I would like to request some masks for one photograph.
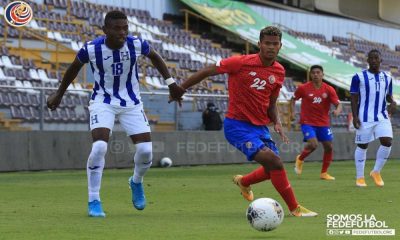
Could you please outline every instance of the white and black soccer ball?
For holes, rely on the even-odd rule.
[[[161,159],[160,162],[160,166],[164,168],[167,168],[172,166],[172,164],[173,164],[171,159],[167,157],[165,157]]]
[[[246,215],[249,222],[253,228],[259,231],[269,231],[273,230],[279,226],[282,222],[284,218],[284,212],[282,207],[276,200],[269,198],[259,198],[250,203],[249,207],[247,209]]]

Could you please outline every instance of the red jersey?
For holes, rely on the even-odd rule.
[[[295,100],[302,99],[301,108],[300,119],[300,123],[315,126],[327,127],[330,126],[330,117],[329,115],[330,105],[333,104],[336,106],[339,104],[339,100],[334,88],[323,82],[319,89],[316,89],[311,81],[306,83],[299,86],[296,90],[294,95]]]
[[[263,66],[260,58],[258,54],[250,54],[252,55],[235,56],[224,59],[217,63],[217,71],[220,73],[229,73],[228,81],[229,103],[226,117],[249,122],[255,125],[266,125],[271,122],[267,114],[267,109],[269,108],[271,96],[278,96],[285,77],[285,70],[283,66],[276,61],[270,66]]]

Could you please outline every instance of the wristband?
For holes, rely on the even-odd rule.
[[[168,86],[176,82],[175,81],[172,77],[169,78],[165,80],[165,81]]]

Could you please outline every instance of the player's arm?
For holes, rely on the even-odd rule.
[[[63,96],[68,87],[73,81],[76,77],[84,64],[76,57],[75,59],[68,68],[65,73],[62,80],[60,85],[57,91],[49,96],[47,100],[47,107],[53,111],[58,107],[61,102]]]
[[[301,98],[302,88],[300,85],[295,91],[293,96],[290,100],[289,105],[289,111],[291,115],[290,116],[290,120],[293,121],[295,120],[295,116],[296,112],[295,105],[296,100],[299,100]]]
[[[220,74],[217,70],[217,66],[215,65],[210,65],[201,69],[189,77],[186,81],[181,84],[181,87],[186,90],[187,89],[199,83],[206,78],[208,78],[208,77]]]
[[[342,111],[342,105],[340,101],[339,100],[338,104],[335,105],[336,109],[331,112],[333,113],[335,117],[339,116],[339,115]]]
[[[388,107],[388,111],[389,115],[391,115],[395,113],[396,109],[396,103],[393,98],[392,91],[392,81],[390,81],[389,87],[389,91],[387,95],[386,96],[386,100],[389,104]]]
[[[355,75],[354,75],[352,79],[350,88],[351,98],[350,97],[351,103],[351,107],[353,119],[353,124],[356,129],[357,129],[360,127],[361,123],[358,116],[358,111],[359,95],[360,87],[359,89],[360,80],[357,74]]]
[[[287,137],[284,132],[283,129],[281,122],[279,118],[279,112],[277,104],[277,100],[279,96],[279,88],[277,92],[277,93],[272,94],[270,98],[270,104],[268,109],[267,110],[267,114],[271,121],[274,125],[274,130],[280,135],[283,142],[287,143],[289,142]]]
[[[329,94],[331,102],[335,107],[335,111],[334,109],[332,112],[335,117],[339,116],[339,115],[342,111],[342,105],[335,90],[331,87],[330,90],[330,94]]]
[[[166,65],[166,64],[162,58],[157,52],[152,49],[150,49],[149,54],[145,56],[148,57],[151,61],[153,65],[159,72],[163,77],[167,84],[169,88],[169,91],[171,98],[175,100],[181,105],[181,98],[182,96],[185,92],[185,90],[176,84],[176,83],[171,76]]]

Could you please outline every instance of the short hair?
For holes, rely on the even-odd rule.
[[[373,49],[369,51],[367,55],[369,58],[370,54],[375,53],[377,53],[381,58],[381,52],[377,49]]]
[[[104,25],[108,25],[110,21],[110,20],[121,19],[127,19],[127,16],[123,12],[116,10],[112,11],[111,11],[106,14],[104,21]]]
[[[282,37],[282,33],[280,29],[274,26],[268,26],[266,27],[260,31],[259,40],[261,41],[264,36],[278,36],[281,41]]]
[[[320,65],[312,65],[310,68],[310,72],[314,69],[319,69],[323,72],[324,71],[322,66]]]

